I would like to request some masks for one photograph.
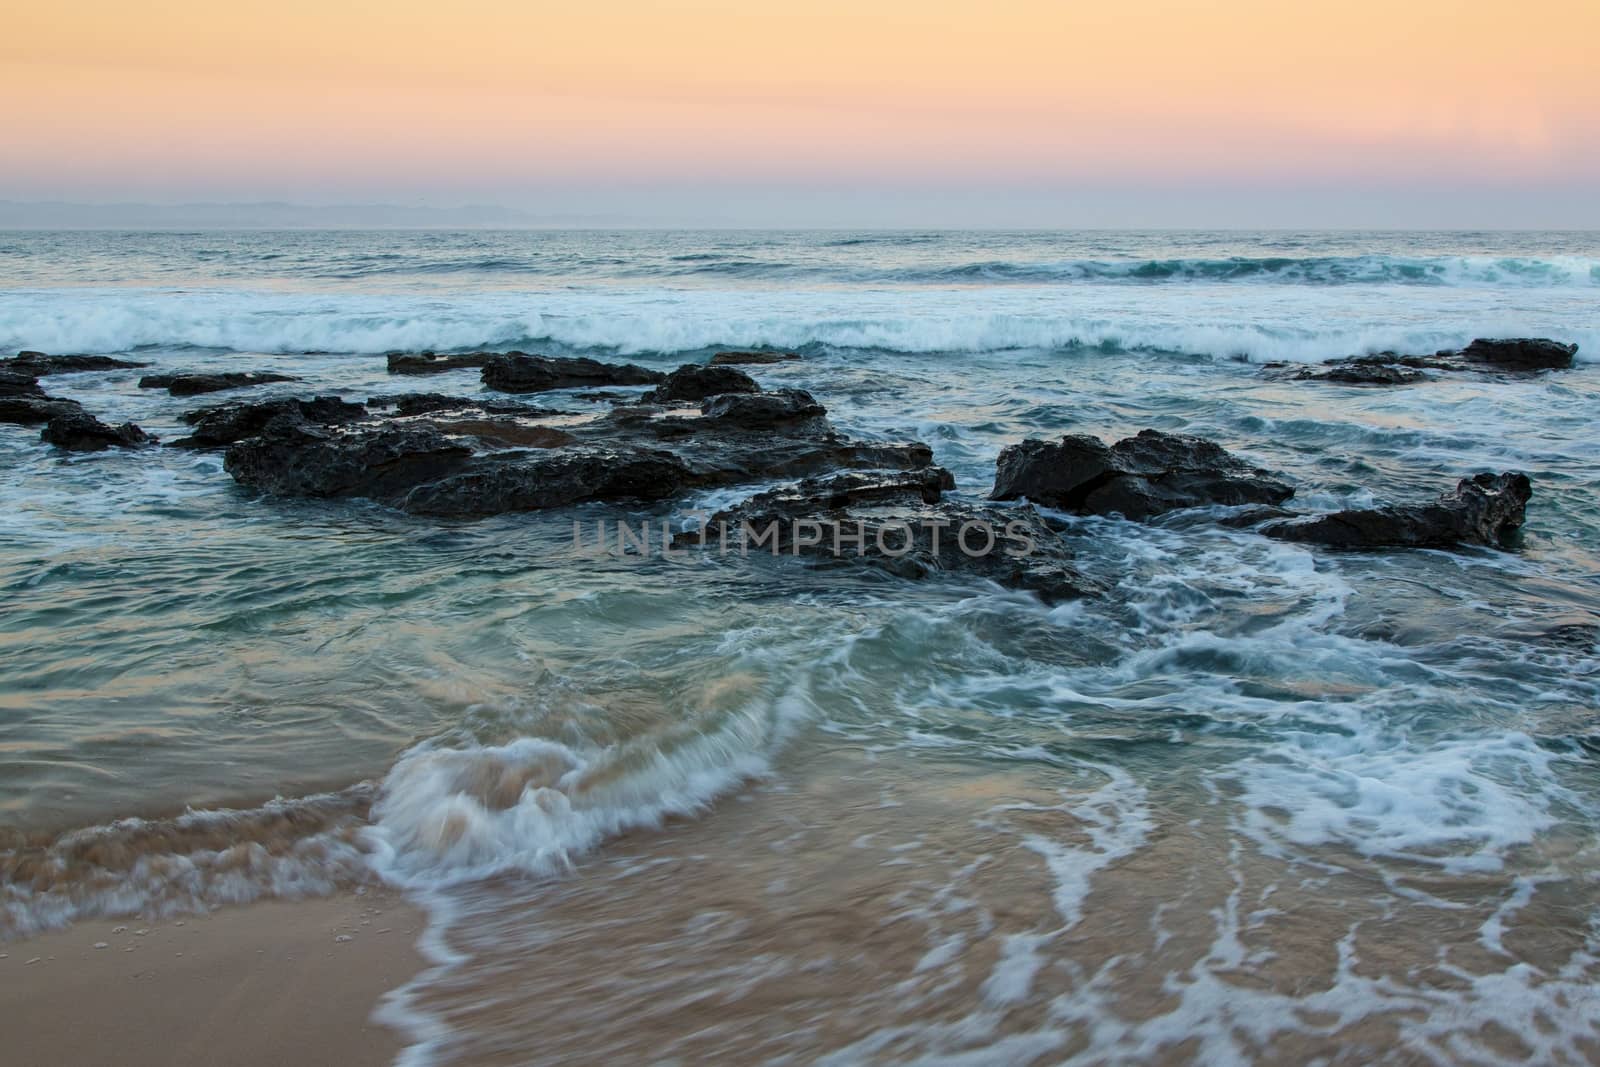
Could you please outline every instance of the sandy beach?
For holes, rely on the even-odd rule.
[[[74,1064],[174,1065],[205,1064],[263,1065],[334,1062],[353,1066],[390,1063],[403,1044],[400,1035],[370,1017],[382,994],[404,983],[424,965],[415,948],[423,917],[396,894],[371,889],[366,893],[297,901],[275,901],[159,920],[97,919],[29,939],[0,944],[0,1014],[6,1019],[3,1060],[16,1067]]]

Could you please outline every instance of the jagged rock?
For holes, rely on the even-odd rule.
[[[625,385],[657,384],[665,379],[665,374],[632,364],[606,364],[587,358],[552,358],[513,353],[491,357],[482,368],[482,382],[489,388],[505,392],[524,393],[561,389]]]
[[[1566,344],[1543,338],[1519,338],[1515,339],[1477,339],[1454,355],[1469,363],[1490,365],[1500,369],[1516,371],[1528,371],[1571,368],[1578,348],[1578,344]]]
[[[708,418],[749,428],[766,428],[784,423],[822,417],[827,411],[809,392],[799,389],[783,389],[774,391],[751,394],[732,393],[715,396],[703,401],[701,408],[702,414]]]
[[[1427,504],[1351,510],[1271,524],[1262,528],[1262,534],[1282,540],[1315,543],[1344,548],[1409,547],[1448,547],[1464,544],[1501,546],[1523,525],[1526,505],[1531,495],[1531,482],[1519,471],[1500,474],[1483,473],[1461,480],[1454,490],[1441,495],[1437,501]]]
[[[113,428],[81,409],[52,418],[41,433],[41,440],[66,450],[81,452],[101,451],[112,447],[137,448],[156,443],[156,439],[130,421]]]
[[[139,388],[156,389],[166,389],[170,395],[183,397],[272,383],[299,381],[291,376],[267,372],[221,372],[217,373],[184,373],[143,376],[138,383]]]
[[[31,425],[46,423],[55,418],[71,414],[83,410],[77,401],[41,396],[0,396],[0,423]]]
[[[1526,373],[1572,367],[1578,346],[1545,339],[1477,339],[1462,350],[1442,350],[1430,355],[1405,355],[1389,351],[1326,361],[1327,370],[1299,367],[1285,375],[1292,380],[1309,380],[1356,384],[1407,384],[1430,379],[1424,371]],[[1288,364],[1267,364],[1270,369],[1282,371]]]
[[[44,398],[45,394],[34,376],[0,369],[0,397],[25,397]]]
[[[658,387],[644,394],[640,399],[644,403],[666,404],[676,402],[699,402],[716,395],[734,393],[760,393],[760,387],[748,374],[731,367],[720,367],[685,364],[670,373]]]
[[[1294,380],[1324,381],[1341,384],[1382,385],[1410,384],[1430,379],[1428,375],[1421,370],[1394,364],[1373,362],[1365,360],[1353,360],[1348,362],[1332,365],[1326,370],[1301,369],[1290,376]]]
[[[295,413],[283,413],[271,418],[258,434],[233,444],[225,454],[224,467],[240,484],[281,495],[316,497],[357,496],[381,499],[406,492],[423,482],[440,478],[459,470],[471,455],[473,449],[426,424],[352,428],[347,431],[311,424]]]
[[[366,497],[416,512],[439,515],[478,515],[596,500],[656,500],[694,488],[873,467],[917,469],[931,465],[932,450],[922,443],[855,442],[835,432],[813,398],[775,397],[785,411],[802,410],[806,416],[753,425],[737,419],[667,412],[656,406],[630,405],[596,415],[562,417],[555,426],[524,414],[477,417],[467,411],[369,419],[344,426],[316,426],[297,409],[281,411],[229,449],[225,466],[240,483],[284,495]],[[741,400],[759,399],[755,395],[731,394]]]
[[[399,375],[419,375],[436,374],[458,369],[481,368],[491,359],[497,357],[499,353],[481,352],[441,355],[430,351],[418,353],[389,353],[386,358],[388,373]],[[522,356],[526,353],[512,352],[507,355]]]
[[[195,428],[190,436],[173,442],[176,447],[201,448],[223,447],[259,433],[272,418],[287,413],[295,414],[308,423],[323,425],[341,425],[359,421],[367,417],[367,409],[359,403],[347,402],[336,396],[323,396],[308,400],[292,398],[251,403],[230,404],[188,412],[183,420]]]
[[[1137,521],[1174,509],[1210,505],[1279,504],[1293,495],[1293,488],[1271,472],[1249,465],[1207,439],[1148,430],[1109,446],[1091,435],[1068,435],[1054,443],[1033,439],[1003,449],[998,460],[996,482],[991,499],[1002,500],[1025,498],[1037,504],[1079,513],[1120,514]]]
[[[711,366],[736,365],[766,365],[791,361],[798,361],[802,358],[797,353],[764,351],[729,351],[716,353],[710,360]]]
[[[129,369],[147,367],[147,363],[122,360],[104,356],[82,355],[60,355],[52,356],[38,351],[22,351],[13,359],[0,361],[0,370],[37,377],[55,374],[118,369]]]
[[[701,530],[678,535],[676,545],[721,553],[802,555],[829,562],[867,564],[911,579],[940,574],[972,575],[1036,593],[1048,602],[1099,594],[1104,589],[1077,571],[1065,543],[1032,508],[975,507],[943,500],[942,493],[955,485],[949,473],[940,467],[909,471],[844,472],[761,493],[735,507],[712,516]]]

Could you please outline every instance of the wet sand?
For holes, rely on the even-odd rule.
[[[0,1060],[14,1067],[53,1067],[58,1064],[195,1065],[224,1063],[246,1067],[294,1063],[387,1064],[403,1046],[401,1035],[371,1019],[382,994],[403,984],[425,966],[415,947],[424,916],[393,892],[371,891],[300,901],[274,901],[158,920],[96,919],[36,937],[0,944],[0,1015],[5,1021]]]

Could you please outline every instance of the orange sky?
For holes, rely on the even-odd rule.
[[[0,19],[1,196],[83,198],[432,196],[448,200],[605,182],[816,182],[843,185],[1169,182],[1477,181],[1531,187],[1600,181],[1600,1],[1540,0],[1520,5],[1349,0],[1339,3],[1018,0],[760,4],[759,0],[600,0],[555,4],[499,0],[233,3],[90,1],[62,5],[13,4]]]

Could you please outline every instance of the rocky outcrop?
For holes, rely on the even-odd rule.
[[[42,398],[46,395],[33,375],[4,370],[0,370],[0,397],[27,397]]]
[[[119,369],[133,369],[147,367],[146,363],[121,360],[104,356],[82,355],[60,355],[52,356],[38,351],[22,351],[12,359],[0,361],[0,371],[25,374],[36,377],[56,374]]]
[[[287,496],[362,496],[420,514],[475,515],[560,506],[591,500],[659,500],[696,488],[865,468],[921,469],[932,464],[932,450],[920,443],[855,442],[835,432],[813,397],[785,394],[730,394],[705,401],[700,414],[669,411],[653,405],[629,405],[595,415],[550,417],[522,412],[486,416],[463,405],[453,411],[442,408],[420,415],[380,416],[368,410],[365,420],[317,423],[317,412],[295,407],[272,409],[260,428],[228,449],[225,466],[241,484]],[[717,411],[720,400],[771,400],[773,409],[753,419]],[[236,413],[227,424],[228,433],[261,417]]]
[[[482,381],[486,387],[504,392],[526,393],[573,388],[590,388],[624,385],[654,385],[662,382],[666,376],[660,372],[631,364],[609,364],[586,358],[554,358],[512,353],[491,357],[482,367]]]
[[[713,366],[736,365],[768,365],[783,362],[798,361],[802,358],[797,353],[770,351],[727,351],[714,354],[709,363]]]
[[[102,451],[112,447],[137,448],[155,444],[157,439],[147,434],[138,426],[130,422],[114,427],[102,422],[81,409],[52,418],[41,433],[42,440],[65,450],[79,452]]]
[[[911,471],[842,472],[763,493],[709,518],[701,529],[678,535],[676,545],[721,554],[801,555],[827,563],[871,566],[911,579],[940,574],[973,576],[1036,593],[1048,603],[1097,594],[1104,589],[1075,569],[1069,548],[1032,508],[1002,508],[967,505],[946,500],[942,494],[955,486],[949,473],[940,467],[928,467]]]
[[[1468,364],[1491,367],[1501,370],[1524,372],[1553,369],[1571,369],[1579,345],[1572,343],[1563,343],[1548,339],[1476,339],[1464,349],[1451,353],[1439,352],[1440,357],[1454,357]]]
[[[1522,526],[1532,486],[1526,475],[1516,472],[1497,474],[1483,473],[1461,480],[1455,488],[1432,503],[1345,511],[1269,524],[1260,532],[1281,540],[1315,543],[1342,548],[1420,547],[1446,548],[1461,545],[1503,546]]]
[[[81,406],[75,401],[48,397],[32,374],[7,369],[0,371],[0,423],[35,425],[48,422],[52,419],[82,411]],[[5,361],[4,366],[10,367],[14,361]]]
[[[1293,488],[1272,472],[1248,464],[1207,439],[1148,430],[1109,446],[1091,435],[1066,435],[1058,443],[1032,439],[1006,448],[1000,454],[992,500],[1027,499],[1034,503],[1077,513],[1118,514],[1138,521],[1175,509],[1212,505],[1279,504],[1293,495]]]
[[[438,355],[430,351],[418,353],[389,353],[386,358],[388,373],[398,375],[424,375],[442,373],[458,369],[481,368],[490,360],[500,354],[488,352],[463,353],[448,355]],[[525,353],[513,352],[508,355],[525,356]]]
[[[188,412],[183,420],[194,428],[191,435],[173,442],[176,447],[199,448],[224,447],[260,433],[271,419],[289,413],[308,423],[318,425],[346,425],[368,417],[367,407],[333,396],[308,399],[291,398],[252,403],[230,404]]]
[[[750,376],[734,368],[685,364],[667,375],[661,384],[641,397],[641,402],[663,404],[682,402],[698,403],[709,397],[729,393],[759,393],[760,387]]]
[[[0,423],[35,425],[49,422],[51,419],[81,411],[81,406],[76,401],[46,397],[22,396],[8,397],[0,396]]]
[[[809,392],[799,389],[783,389],[755,394],[725,394],[709,398],[701,406],[702,415],[725,424],[741,426],[750,429],[764,429],[823,416],[826,410]]]
[[[220,372],[216,373],[183,373],[143,376],[138,383],[139,388],[154,389],[166,389],[172,396],[184,397],[273,383],[299,381],[291,376],[267,372]]]
[[[1270,371],[1292,380],[1319,381],[1348,384],[1397,385],[1430,380],[1429,371],[1452,373],[1467,372],[1524,374],[1547,370],[1572,368],[1578,346],[1546,339],[1477,339],[1461,350],[1442,350],[1430,355],[1405,355],[1388,351],[1327,361],[1320,367],[1296,367],[1283,363],[1266,364]]]

